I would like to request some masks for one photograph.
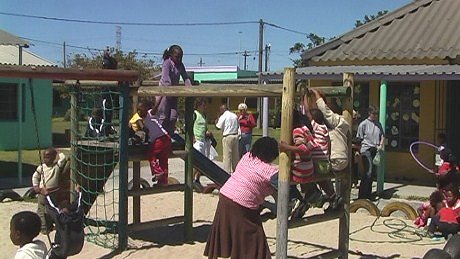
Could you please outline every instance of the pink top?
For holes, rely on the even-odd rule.
[[[313,179],[314,169],[312,158],[312,151],[318,147],[311,132],[307,126],[301,126],[293,129],[293,139],[294,145],[300,149],[300,152],[294,153],[294,160],[292,166],[292,180],[297,183],[304,183],[309,182]]]
[[[312,159],[316,161],[319,160],[328,160],[329,158],[329,143],[330,143],[328,130],[327,126],[323,124],[323,125],[316,123],[313,119],[311,122],[313,129],[314,140],[318,147],[312,150]]]
[[[220,190],[220,194],[221,194],[238,204],[246,208],[253,209],[258,209],[260,205],[264,202],[265,197],[273,193],[275,189],[271,186],[270,181],[271,177],[279,171],[277,166],[264,162],[253,156],[248,151],[240,160],[236,167],[235,171]]]

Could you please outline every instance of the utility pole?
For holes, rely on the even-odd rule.
[[[258,84],[261,85],[262,83],[262,74],[261,76],[263,65],[263,35],[264,23],[262,19],[260,19],[259,22],[259,39],[258,58],[258,71],[259,75],[258,76]],[[257,122],[257,126],[260,128],[262,125],[262,115],[264,111],[260,108],[264,108],[261,104],[261,100],[262,99],[258,98],[258,105],[257,109],[259,112],[259,114]]]
[[[66,43],[64,40],[63,45],[63,67],[66,68]]]
[[[250,53],[247,53],[246,49],[242,55],[244,56],[244,70],[247,70],[247,57],[252,55],[248,54]]]
[[[116,50],[119,51],[121,50],[121,31],[122,27],[120,26],[116,26]]]

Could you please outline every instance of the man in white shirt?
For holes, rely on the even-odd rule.
[[[222,141],[223,153],[223,160],[224,168],[227,172],[232,173],[235,169],[238,162],[240,158],[239,155],[239,144],[238,133],[239,127],[238,116],[234,113],[228,110],[228,108],[224,103],[219,107],[221,115],[216,122],[216,127],[222,130],[223,137]]]

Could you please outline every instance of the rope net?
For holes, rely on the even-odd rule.
[[[118,249],[118,235],[117,224],[119,220],[119,183],[118,179],[119,173],[118,167],[119,161],[119,117],[119,113],[122,108],[119,102],[120,92],[106,87],[89,87],[81,88],[77,86],[71,91],[77,101],[72,103],[72,131],[73,137],[71,142],[72,152],[72,182],[80,187],[82,194],[82,202],[86,214],[85,231],[87,240],[105,248]]]

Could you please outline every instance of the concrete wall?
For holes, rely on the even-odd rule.
[[[52,84],[51,80],[33,79],[32,84],[35,100],[35,106],[37,117],[37,122],[41,148],[52,146],[52,129],[51,125],[52,109]],[[35,124],[32,111],[31,98],[31,94],[29,84],[30,81],[26,79],[19,80],[21,79],[0,78],[0,82],[11,83],[15,83],[19,85],[24,85],[23,89],[24,99],[24,115],[25,115],[22,126],[22,149],[33,149],[37,148],[37,139],[35,131]],[[18,120],[14,121],[0,121],[0,144],[0,150],[17,150],[18,146],[19,133],[18,132]]]

